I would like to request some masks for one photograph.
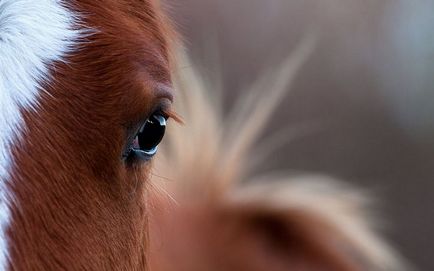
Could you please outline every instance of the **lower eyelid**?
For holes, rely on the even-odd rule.
[[[131,155],[133,155],[133,159],[136,159],[142,161],[147,161],[151,160],[154,155],[156,152],[155,150],[155,152],[151,154],[152,153],[148,153],[138,150],[134,150],[134,148],[131,152]]]
[[[137,136],[136,136],[133,141],[132,145],[130,146],[134,149],[136,149],[140,148],[139,143]]]

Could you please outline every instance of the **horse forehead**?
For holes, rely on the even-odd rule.
[[[94,0],[77,0],[74,5],[82,13],[87,14],[84,19],[87,25],[96,30],[96,34],[102,34],[97,36],[103,38],[105,42],[112,43],[116,43],[120,46],[125,46],[137,50],[155,54],[162,54],[162,58],[168,58],[169,42],[175,37],[169,23],[163,13],[158,1],[154,0],[130,0],[116,1]]]
[[[80,33],[73,29],[75,16],[57,1],[45,0],[1,0],[0,5],[0,126],[0,143],[2,147],[7,146],[19,133],[22,120],[21,111],[25,109],[37,111],[38,97],[42,90],[41,86],[50,81],[49,69],[53,62],[62,61],[64,56],[74,48],[74,42]],[[5,169],[4,163],[8,156],[5,152],[9,148],[0,148],[0,165]]]
[[[11,178],[10,172],[15,160],[11,156],[11,149],[20,139],[21,133],[26,129],[22,114],[24,110],[38,111],[38,99],[42,90],[41,86],[50,82],[49,69],[53,62],[62,61],[64,56],[74,48],[74,42],[79,34],[73,27],[76,16],[63,6],[60,1],[50,0],[0,0],[0,7],[0,270],[6,270],[8,254],[8,243],[5,234],[10,223],[10,209],[13,204],[14,196],[8,188],[8,182]]]

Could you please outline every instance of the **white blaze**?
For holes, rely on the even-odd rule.
[[[61,61],[65,54],[72,49],[77,36],[76,31],[71,30],[75,17],[57,0],[0,0],[0,270],[6,270],[8,266],[8,244],[6,231],[10,223],[10,209],[14,196],[8,190],[6,185],[14,159],[11,155],[9,147],[20,139],[25,143],[25,138],[20,138],[20,133],[26,128],[19,110],[24,109],[37,110],[37,101],[41,89],[40,82],[49,82],[48,68],[55,61]]]

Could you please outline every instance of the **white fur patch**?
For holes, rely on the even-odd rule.
[[[11,145],[16,143],[20,137],[20,132],[26,128],[19,110],[23,109],[37,110],[38,95],[41,90],[40,83],[48,81],[48,68],[55,61],[61,61],[63,56],[72,49],[78,33],[72,29],[75,19],[73,14],[69,11],[57,0],[0,0],[0,270],[6,270],[8,266],[8,244],[6,231],[10,223],[10,211],[11,203],[14,197],[7,188],[7,182],[10,177],[9,173],[14,160],[10,152]]]

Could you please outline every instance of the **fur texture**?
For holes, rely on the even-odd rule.
[[[185,119],[185,127],[171,127],[162,154],[158,157],[153,177],[153,185],[161,191],[160,196],[154,199],[151,233],[151,265],[156,271],[187,270],[290,270],[307,271],[404,270],[399,258],[374,230],[372,218],[368,211],[368,197],[353,188],[323,176],[302,176],[267,174],[256,176],[251,174],[249,162],[267,163],[267,156],[274,147],[258,140],[273,112],[302,64],[313,48],[313,38],[307,38],[294,53],[277,69],[273,69],[243,94],[235,104],[235,109],[224,118],[218,98],[219,92],[192,70],[184,68],[178,73],[178,85],[177,110]],[[187,59],[182,57],[183,67],[192,67]],[[256,147],[266,145],[266,149]]]
[[[146,192],[149,164],[136,161],[124,162],[121,158],[127,138],[136,126],[147,118],[160,104],[169,104],[172,98],[170,72],[170,47],[172,32],[157,2],[153,0],[75,0],[69,1],[47,0],[1,0],[0,5],[0,123],[1,177],[3,182],[1,210],[3,231],[0,259],[4,271],[8,260],[10,270],[144,270],[146,265],[147,223],[147,207]],[[5,253],[6,239],[9,247]],[[12,140],[12,145],[3,152]],[[84,33],[80,37],[74,33]],[[18,140],[16,131],[20,131]]]
[[[22,133],[26,129],[22,116],[22,110],[32,110],[37,111],[37,102],[41,89],[41,85],[50,82],[49,68],[55,61],[62,61],[64,57],[72,48],[79,33],[73,30],[74,15],[66,9],[57,1],[4,0],[0,2],[0,270],[6,270],[9,255],[6,231],[10,224],[10,206],[15,197],[8,188],[6,183],[10,178],[10,171],[14,162],[11,157],[10,148],[11,144],[19,145]]]
[[[157,163],[157,169],[150,175],[150,163],[124,162],[121,158],[129,133],[160,106],[170,104],[173,97],[170,72],[172,64],[170,49],[174,35],[156,0],[33,0],[0,0],[0,176],[1,184],[0,227],[0,269],[21,270],[147,270],[149,201],[153,202],[151,266],[156,270],[398,270],[399,265],[393,253],[371,230],[362,211],[363,200],[358,194],[330,183],[301,181],[296,183],[280,182],[254,184],[241,182],[249,177],[247,163],[252,155],[251,148],[294,75],[312,48],[310,40],[277,71],[273,71],[243,97],[233,113],[223,121],[205,89],[193,74],[184,74],[180,85],[179,108],[188,124],[180,130],[170,130],[166,148]],[[178,207],[166,209],[168,197],[159,197],[157,181],[161,183],[161,174],[177,181],[166,186],[179,203]],[[262,154],[261,149],[255,149],[255,156]],[[271,182],[276,177],[263,177]]]

